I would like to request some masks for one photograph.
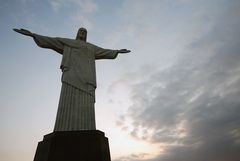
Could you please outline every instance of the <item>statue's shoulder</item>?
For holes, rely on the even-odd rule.
[[[94,44],[87,42],[85,43],[89,46],[87,47],[94,48],[98,48],[98,46]]]
[[[86,45],[92,47],[90,46],[94,47],[95,45],[89,42],[86,42]]]

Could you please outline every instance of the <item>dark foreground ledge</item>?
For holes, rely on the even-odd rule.
[[[59,131],[55,132],[45,135],[43,141],[39,142],[34,159],[34,161],[111,161],[110,156],[109,146],[107,137],[105,137],[104,133],[98,130],[87,130],[85,131]]]

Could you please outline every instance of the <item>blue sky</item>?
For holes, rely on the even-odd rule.
[[[105,60],[97,61],[97,80],[98,84],[95,107],[96,111],[97,129],[104,131],[110,143],[112,161],[171,161],[175,160],[194,161],[239,161],[240,139],[240,31],[240,1],[235,0],[114,0],[11,0],[1,1],[0,10],[0,46],[1,50],[0,59],[0,72],[1,76],[0,91],[0,128],[1,132],[0,143],[0,158],[5,161],[24,161],[33,159],[38,141],[42,140],[42,136],[53,131],[61,85],[61,72],[59,68],[61,56],[53,51],[46,49],[39,48],[32,39],[15,33],[11,28],[24,28],[38,34],[52,36],[74,38],[79,27],[86,27],[88,31],[88,41],[104,48],[118,49],[125,48],[129,49],[133,52],[126,55],[119,55],[116,60]]]

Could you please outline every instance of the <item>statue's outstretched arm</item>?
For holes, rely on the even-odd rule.
[[[14,31],[27,36],[34,37],[34,34],[28,30],[24,29],[13,29]]]
[[[36,34],[29,31],[30,30],[22,29],[13,29],[15,32],[28,36],[32,37],[36,43],[39,47],[52,49],[61,54],[63,54],[63,52],[64,44],[60,40],[59,38],[55,38],[39,35]]]
[[[108,49],[104,49],[100,47],[94,46],[95,48],[95,59],[114,59],[116,58],[118,54],[125,54],[131,52],[130,50],[124,49],[116,50]]]
[[[131,52],[130,50],[125,49],[121,49],[116,51],[118,52],[116,53],[125,54]]]

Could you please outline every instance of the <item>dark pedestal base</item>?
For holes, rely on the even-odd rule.
[[[60,131],[54,132],[44,136],[43,141],[39,142],[34,159],[34,161],[111,161],[109,147],[108,143],[108,139],[105,137],[103,132],[96,130],[89,130],[87,131]]]

